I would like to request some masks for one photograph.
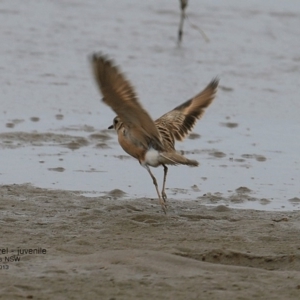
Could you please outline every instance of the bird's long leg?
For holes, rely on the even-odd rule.
[[[185,17],[185,10],[187,6],[188,2],[188,0],[180,0],[181,13],[181,17],[180,22],[178,34],[178,43],[180,43],[182,39],[183,31],[183,24]]]
[[[162,209],[166,215],[166,207],[165,202],[162,198],[159,192],[156,178],[155,178],[150,169],[149,166],[145,165],[144,167],[146,168],[151,177],[153,181],[153,185],[154,184],[158,195],[159,201],[159,202],[161,205]]]
[[[166,203],[167,196],[165,192],[165,186],[166,180],[168,169],[168,167],[167,166],[163,164],[164,171],[164,175],[163,184],[161,195],[162,193],[162,197],[165,203]]]

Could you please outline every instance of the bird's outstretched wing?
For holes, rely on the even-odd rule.
[[[215,97],[217,90],[219,79],[215,78],[210,82],[204,90],[191,99],[178,106],[171,111],[165,114],[155,121],[155,123],[161,134],[164,140],[169,141],[170,147],[174,147],[174,138],[180,141],[184,139],[191,131],[195,125],[197,120],[201,118],[204,113],[205,109],[209,106]]]
[[[162,148],[161,137],[153,121],[145,109],[141,105],[139,102],[133,87],[115,64],[105,56],[100,53],[95,53],[90,56],[90,59],[94,76],[100,90],[103,96],[103,102],[110,106],[119,117],[124,124],[134,132],[136,138],[137,138],[142,142],[146,140],[148,144],[151,143],[155,145],[151,145],[157,148]]]

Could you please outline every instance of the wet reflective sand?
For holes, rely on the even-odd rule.
[[[251,198],[256,201],[241,201],[241,207],[264,209],[291,209],[298,208],[288,200],[299,196],[299,139],[297,134],[300,128],[298,113],[299,60],[298,41],[295,37],[298,19],[292,3],[275,4],[271,7],[257,3],[257,9],[233,1],[229,4],[215,3],[209,5],[190,3],[190,14],[185,29],[182,46],[176,45],[177,7],[161,2],[146,5],[121,2],[117,4],[107,2],[99,8],[93,0],[83,4],[79,2],[54,2],[42,1],[37,4],[28,5],[20,1],[2,3],[2,33],[6,41],[0,45],[2,103],[1,124],[1,179],[3,184],[31,182],[35,186],[92,192],[99,192],[120,188],[130,197],[155,197],[155,191],[146,173],[135,161],[126,158],[113,133],[105,131],[114,116],[110,109],[99,102],[100,97],[91,76],[86,55],[94,51],[106,52],[119,63],[135,86],[143,104],[154,119],[196,94],[215,76],[222,78],[218,96],[194,130],[194,138],[178,144],[177,148],[186,152],[191,158],[201,161],[201,167],[196,169],[184,167],[171,168],[167,184],[171,198],[191,200],[209,194],[220,194],[227,199],[238,187],[246,187],[251,190]],[[211,42],[206,43],[196,29],[191,26],[191,21],[208,33]],[[63,168],[62,174],[53,173],[53,168]],[[269,199],[268,204],[261,206],[260,199]],[[162,170],[156,169],[155,174],[160,177]],[[86,174],[91,168],[98,172]],[[225,204],[237,206],[226,199]],[[185,192],[178,195],[176,188]],[[190,187],[198,186],[197,192]],[[11,167],[17,163],[18,170]],[[48,134],[53,135],[53,142]]]

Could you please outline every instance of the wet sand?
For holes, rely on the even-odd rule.
[[[122,151],[114,134],[102,131],[112,124],[115,114],[100,101],[101,96],[93,80],[87,55],[99,50],[116,61],[136,89],[141,102],[150,115],[155,119],[197,94],[217,75],[220,79],[220,88],[216,98],[196,126],[192,135],[182,143],[177,143],[176,148],[201,164],[199,168],[170,168],[167,185],[171,199],[191,201],[206,193],[227,198],[241,187],[247,187],[251,192],[251,201],[241,202],[239,208],[273,210],[297,210],[298,203],[289,200],[300,196],[300,168],[299,155],[300,141],[297,135],[300,131],[299,116],[299,31],[300,10],[296,0],[285,2],[274,0],[271,5],[257,0],[251,3],[231,0],[226,4],[222,2],[189,1],[182,44],[178,47],[177,36],[180,14],[178,2],[154,0],[146,4],[137,0],[107,1],[100,6],[98,0],[42,1],[26,3],[22,0],[4,0],[0,6],[1,32],[6,43],[0,43],[0,80],[1,94],[0,127],[0,180],[2,184],[17,184],[30,183],[37,187],[102,193],[117,188],[126,192],[129,198],[153,197],[153,189],[149,175],[140,168],[139,164]],[[158,182],[162,182],[162,170],[154,170]],[[197,28],[205,31],[211,42],[206,42]],[[120,170],[126,170],[126,175],[120,174]]]
[[[25,185],[7,185],[0,188],[1,234],[1,246],[8,249],[10,255],[2,254],[1,258],[14,255],[11,251],[19,247],[21,251],[40,248],[46,250],[46,254],[21,254],[19,262],[1,263],[10,267],[0,271],[1,286],[0,291],[0,299],[156,299],[299,299],[300,287],[300,255],[299,232],[300,212],[267,212],[232,209],[222,205],[214,207],[202,206],[201,202],[170,200],[167,217],[163,214],[156,200],[150,199],[139,199],[123,200],[121,192],[115,190],[102,197],[88,198],[82,196],[77,192],[43,189]]]

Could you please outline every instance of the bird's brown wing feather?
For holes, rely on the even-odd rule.
[[[197,120],[201,118],[204,113],[205,109],[209,106],[215,97],[219,81],[217,78],[211,81],[204,90],[191,99],[178,106],[171,111],[165,114],[155,121],[155,123],[161,134],[164,140],[168,141],[170,147],[174,148],[174,138],[180,141],[184,139],[191,131],[195,125]]]
[[[128,128],[132,128],[140,141],[146,144],[152,143],[152,146],[158,149],[162,148],[161,137],[153,121],[145,109],[141,105],[131,84],[114,64],[114,63],[105,56],[96,52],[90,57],[93,73],[97,84],[103,96],[103,101],[114,110],[115,113],[120,117],[122,121]]]

